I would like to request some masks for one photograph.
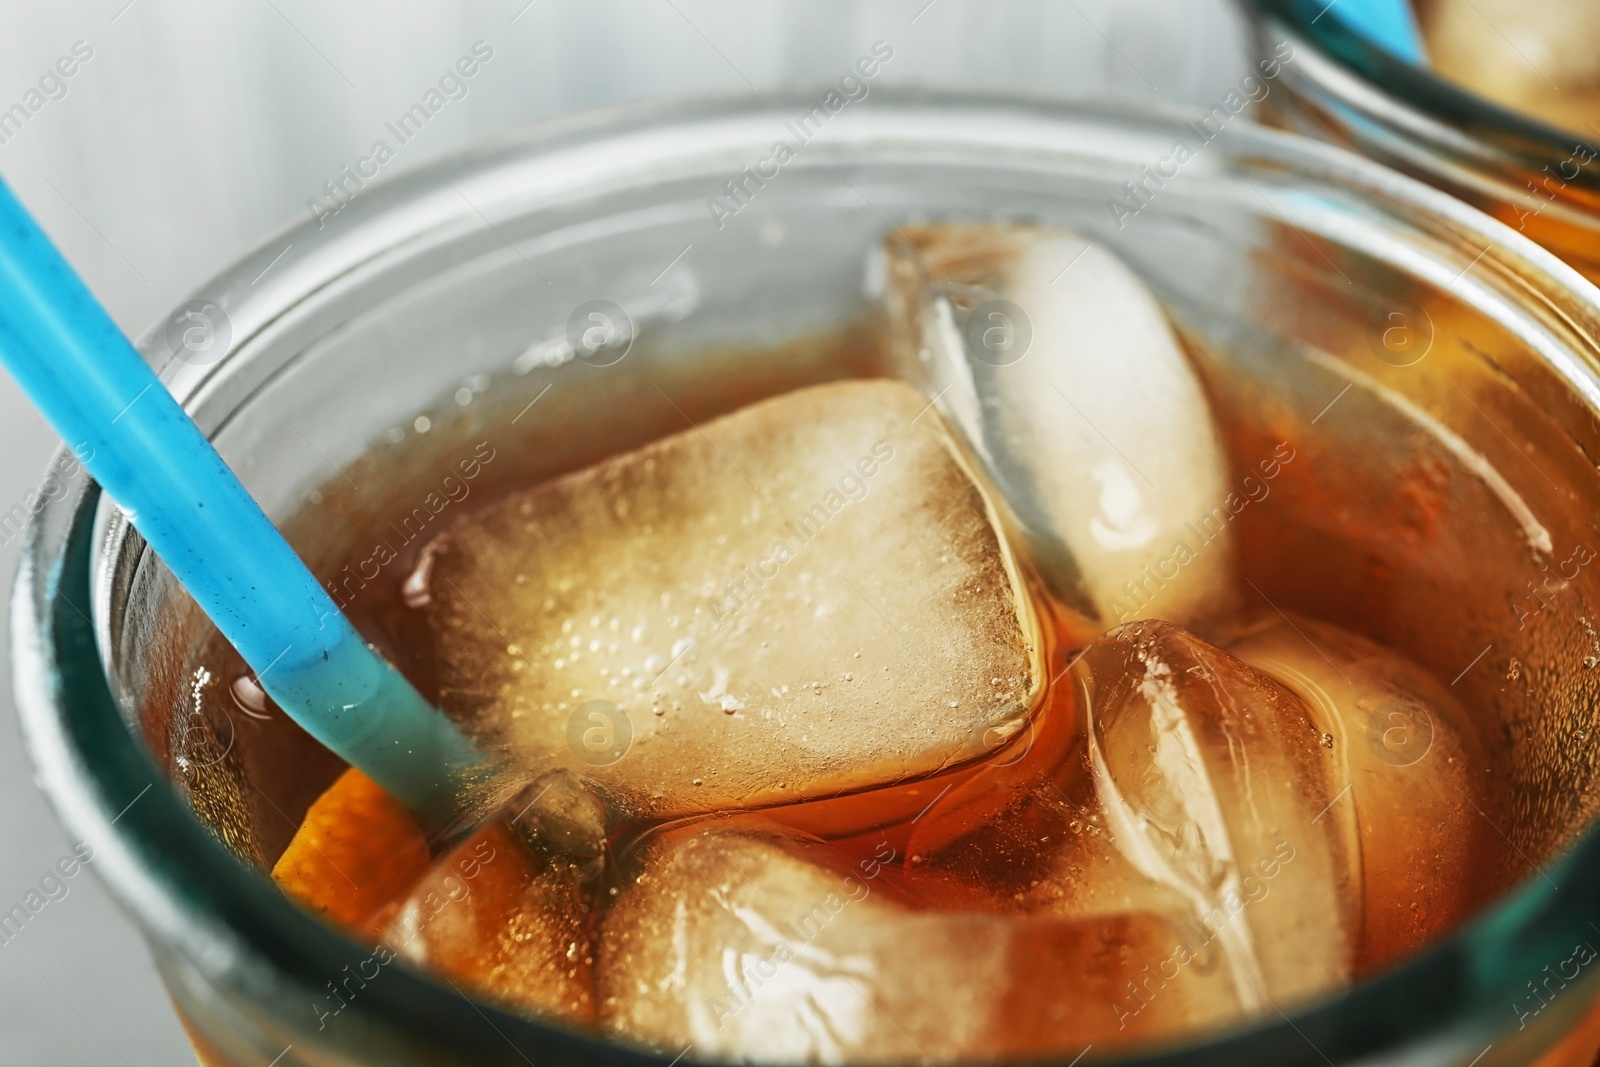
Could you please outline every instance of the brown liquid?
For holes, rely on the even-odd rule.
[[[1045,918],[1067,909],[1090,915],[1104,912],[1061,882],[1063,854],[1100,856],[1112,832],[1094,798],[1079,676],[1069,670],[1089,636],[1032,584],[1045,634],[1049,684],[1025,732],[981,758],[932,776],[708,821],[719,832],[777,844],[869,889],[897,909],[883,921],[901,922],[900,912]],[[366,936],[392,943],[411,908],[411,933],[432,966],[514,1007],[592,1027],[608,993],[593,988],[599,931],[616,902],[651,864],[657,842],[695,833],[694,818],[668,826],[614,812],[601,858],[575,853],[508,828],[515,812],[422,869],[395,872],[393,846],[364,857],[360,840],[336,855],[339,877],[360,886],[384,885],[385,903],[334,914]],[[279,862],[308,809],[343,769],[256,692],[233,651],[217,640],[202,658],[212,673],[204,713],[219,738],[227,718],[227,751],[206,762],[206,734],[174,736],[173,748],[187,749],[186,783],[200,810],[237,851],[265,867]],[[319,523],[342,516],[341,533],[310,554],[358,627],[431,698],[438,699],[435,639],[423,613],[408,605],[405,586],[427,541],[526,484],[497,460],[508,448],[494,448],[469,499],[412,528],[394,520],[405,508],[378,512],[336,483],[324,488],[313,509]],[[1354,931],[1349,978],[1358,978],[1415,950],[1501,893],[1526,866],[1512,848],[1469,817],[1472,832],[1460,835],[1430,869],[1455,871],[1454,885],[1436,885],[1424,871],[1381,872],[1404,922],[1368,923]],[[1319,513],[1330,507],[1317,469],[1305,462],[1284,464],[1275,492],[1240,518],[1247,572],[1296,611],[1351,621],[1362,608],[1346,586],[1296,585],[1308,525],[1321,528]],[[1111,1010],[1018,1038],[1017,1052],[1066,1049],[1065,1038],[1102,1043],[1171,1036],[1226,1017],[1236,1009],[1208,1007],[1220,964],[1204,949],[1182,979],[1202,986],[1159,996],[1133,971],[1096,990]],[[1280,443],[1313,453],[1302,426],[1230,425],[1223,414],[1225,437],[1244,470]],[[1067,938],[1090,937],[1114,958],[1194,940],[1183,931],[1156,934],[1099,927]],[[1487,756],[1473,751],[1469,789],[1447,802],[1493,823],[1496,801],[1487,784]],[[695,419],[803,383],[794,377],[738,387],[693,409]],[[354,825],[368,821],[422,837],[391,812],[373,810],[370,792],[336,814]],[[442,429],[443,444],[429,443],[441,470],[458,469],[477,441]],[[350,895],[342,884],[317,885],[299,884],[302,901],[328,913],[329,897]],[[1395,811],[1389,833],[1427,836],[1426,812]],[[1277,618],[1263,607],[1211,637],[1219,642]],[[1424,469],[1412,487],[1416,509],[1433,499]],[[391,545],[394,555],[369,578],[370,563],[376,544]],[[1370,898],[1372,871],[1352,892]],[[1331,588],[1335,602],[1326,613],[1316,609]],[[652,1039],[646,1020],[630,1036]],[[867,357],[855,363],[856,374],[874,368]],[[446,901],[432,920],[429,898]]]

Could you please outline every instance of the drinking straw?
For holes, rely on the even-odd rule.
[[[233,473],[5,184],[0,179],[0,362],[252,669],[263,688],[294,722],[432,824],[450,821],[456,796],[485,761],[469,739],[360,636]]]
[[[1411,4],[1406,0],[1336,0],[1336,5],[1330,5],[1330,12],[1357,33],[1402,60],[1417,65],[1426,65],[1426,58],[1421,37]]]

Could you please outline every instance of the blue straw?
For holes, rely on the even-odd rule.
[[[1426,64],[1426,57],[1419,29],[1410,3],[1406,0],[1339,0],[1330,12],[1354,31],[1401,60],[1420,66]]]
[[[240,654],[273,700],[311,735],[433,824],[451,820],[455,798],[485,762],[471,742],[394,668],[366,643],[10,190],[0,180],[0,362]]]

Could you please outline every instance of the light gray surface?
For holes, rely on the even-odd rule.
[[[0,150],[0,171],[129,333],[139,333],[214,272],[302,216],[327,180],[366,153],[385,126],[432,88],[446,68],[481,40],[495,51],[462,97],[445,105],[381,173],[385,177],[495,130],[596,104],[676,91],[735,91],[796,81],[832,81],[881,38],[896,51],[876,81],[1026,87],[1055,92],[1111,91],[1210,106],[1219,102],[1248,70],[1236,18],[1225,0],[886,0],[868,5],[847,0],[488,0],[456,3],[290,0],[119,0],[42,4],[32,0],[0,0],[0,112],[17,103],[78,40],[94,52]],[[92,875],[80,874],[11,941],[0,945],[0,1063],[174,1065],[193,1061],[138,935]],[[0,913],[21,900],[72,846],[33,785],[10,700],[9,666],[0,661]],[[34,486],[56,439],[0,375],[0,514]],[[0,574],[14,572],[18,543],[0,544]]]

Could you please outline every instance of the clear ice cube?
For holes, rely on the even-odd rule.
[[[1201,385],[1159,304],[1144,283],[1111,251],[1063,229],[964,224],[906,228],[887,240],[890,347],[901,373],[920,384],[957,428],[1000,491],[1053,592],[1102,626],[1155,616],[1185,625],[1227,607],[1234,592],[1234,555],[1226,462]]]
[[[439,861],[402,899],[391,905],[381,943],[400,958],[431,970],[473,992],[540,1016],[574,1023],[593,1024],[594,1015],[591,895],[582,871],[572,863],[529,849],[515,830],[501,821],[484,828]]]
[[[1141,910],[1164,916],[1174,925],[1187,928],[1196,917],[1191,897],[1169,883],[1150,879],[1117,846],[1090,767],[1085,739],[1078,730],[1056,764],[1041,773],[1018,774],[1009,769],[987,767],[934,800],[912,825],[906,848],[910,861],[910,880],[920,894],[936,893],[948,886],[969,887],[987,895],[999,905],[1024,914],[1038,912],[1071,917],[1106,916]],[[1220,958],[1213,938],[1202,933],[1208,967]],[[1015,766],[1021,770],[1035,758],[1032,752]]]
[[[1238,1012],[1232,985],[1221,970],[1195,967],[1190,934],[1153,915],[1133,914],[1081,919],[913,909],[885,877],[868,875],[894,860],[892,853],[853,865],[820,844],[750,827],[703,826],[665,833],[646,844],[628,869],[634,874],[603,923],[597,960],[601,1023],[614,1033],[676,1052],[691,1044],[697,1056],[782,1063],[917,1062],[1065,1053],[1170,1035]]]
[[[1341,762],[1302,700],[1277,681],[1178,627],[1157,621],[1125,625],[1095,643],[1074,668],[1084,698],[1088,771],[1109,842],[1146,881],[1186,900],[1189,914],[1221,947],[1241,1001],[1250,1011],[1300,1001],[1348,980],[1361,923],[1360,847],[1335,806],[1344,785]]]
[[[1302,618],[1281,618],[1266,628],[1231,644],[1232,653],[1277,679],[1300,696],[1337,761],[1339,781],[1349,787],[1324,817],[1343,821],[1359,840],[1364,871],[1364,918],[1358,965],[1364,971],[1412,951],[1465,918],[1480,901],[1472,866],[1492,829],[1485,817],[1484,777],[1489,769],[1469,716],[1444,686],[1404,657],[1333,626]]]
[[[996,532],[991,505],[973,482],[929,401],[907,385],[880,380],[833,383],[778,396],[503,500],[446,533],[431,549],[429,615],[436,638],[441,699],[479,736],[504,749],[530,777],[565,769],[630,815],[648,817],[773,804],[923,775],[982,753],[1001,734],[1020,728],[1042,687],[1038,629],[1015,563]]]

